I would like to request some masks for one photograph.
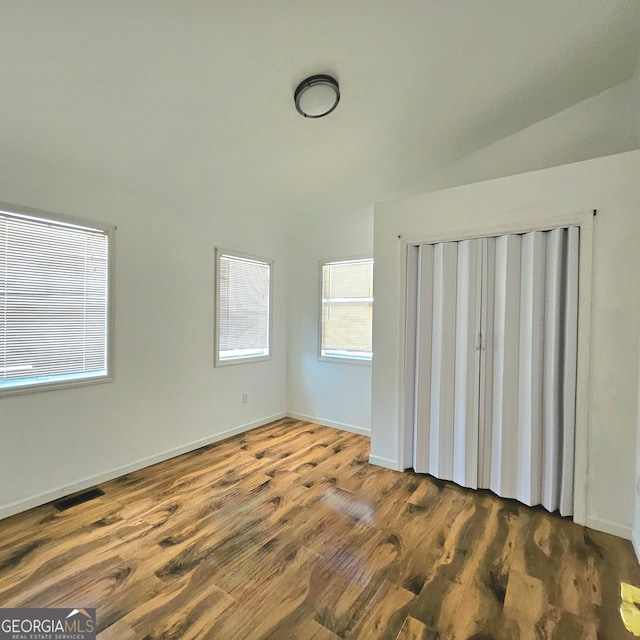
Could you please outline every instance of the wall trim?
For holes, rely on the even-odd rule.
[[[587,517],[585,526],[596,530],[602,532],[617,536],[629,540],[634,541],[633,531],[631,526],[626,526],[606,520],[597,518]],[[636,555],[638,552],[636,549]]]
[[[405,471],[400,466],[396,460],[388,458],[375,455],[369,455],[369,463],[375,465],[379,466],[396,471]]]
[[[353,425],[328,420],[294,412],[287,412],[286,416],[291,418],[341,430],[350,432],[370,437],[371,433],[370,429]]]
[[[88,477],[68,485],[11,503],[0,508],[0,519],[2,519],[47,503],[65,496],[114,479],[195,450],[202,447],[267,424],[280,419],[287,417],[286,411],[231,428],[221,432],[134,462],[91,477]]]
[[[640,563],[640,534],[634,527],[632,530],[632,535],[631,539],[636,556],[637,561]]]

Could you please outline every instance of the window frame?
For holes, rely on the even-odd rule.
[[[349,355],[324,355],[322,346],[323,330],[323,306],[324,290],[323,267],[327,265],[343,263],[368,261],[374,264],[374,259],[372,255],[362,255],[337,258],[323,259],[319,260],[319,294],[318,317],[317,346],[317,359],[321,361],[348,364],[371,366],[373,358],[373,350],[368,357]]]
[[[0,388],[0,398],[37,392],[88,386],[113,382],[115,374],[115,267],[116,246],[115,237],[116,226],[90,219],[72,216],[8,203],[0,202],[0,213],[19,218],[33,219],[57,226],[61,225],[102,232],[107,236],[107,300],[106,311],[107,315],[106,330],[106,373],[102,375],[28,384],[5,388]]]
[[[272,360],[273,351],[273,306],[274,260],[266,257],[225,249],[221,247],[215,247],[215,267],[214,308],[214,367],[221,367]],[[268,317],[268,355],[249,355],[223,359],[220,358],[220,263],[221,257],[227,257],[251,261],[264,264],[269,266],[269,294]]]

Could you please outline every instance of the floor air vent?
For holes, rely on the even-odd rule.
[[[103,495],[105,494],[100,488],[92,488],[85,491],[65,497],[53,503],[53,504],[59,511],[63,511],[75,506],[91,500]]]

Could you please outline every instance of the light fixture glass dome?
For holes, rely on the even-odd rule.
[[[333,77],[326,75],[314,75],[302,81],[295,90],[294,98],[297,111],[306,118],[319,118],[329,114],[335,109],[340,99],[340,93],[338,83]]]

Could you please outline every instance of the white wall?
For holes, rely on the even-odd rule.
[[[320,279],[319,260],[373,255],[373,205],[348,214],[326,218],[319,223],[301,227],[290,237],[289,270],[289,320],[288,407],[291,415],[331,426],[337,426],[368,435],[370,429],[371,403],[371,366],[367,363],[338,363],[318,360],[318,348]]]
[[[159,203],[100,184],[62,174],[14,154],[0,155],[0,194],[3,201],[116,224],[115,381],[111,383],[72,389],[33,393],[0,399],[0,517],[92,484],[94,479],[118,476],[124,471],[193,447],[195,442],[216,440],[231,431],[244,429],[284,415],[286,408],[286,241],[265,227],[248,226],[219,219],[213,193],[210,211],[203,214],[170,210]],[[273,352],[272,361],[213,368],[213,306],[214,246],[275,258],[274,284],[275,294]],[[242,404],[242,392],[249,393],[249,404]]]
[[[634,507],[634,480],[638,385],[638,319],[640,315],[640,273],[637,260],[640,229],[640,151],[628,153],[431,193],[376,205],[374,219],[374,342],[372,432],[372,460],[399,467],[400,407],[399,385],[402,349],[400,325],[401,311],[401,244],[397,234],[416,240],[476,231],[480,235],[494,231],[502,225],[516,221],[550,226],[558,216],[598,209],[594,230],[591,335],[590,348],[590,394],[586,517],[589,526],[627,537],[631,536]]]

